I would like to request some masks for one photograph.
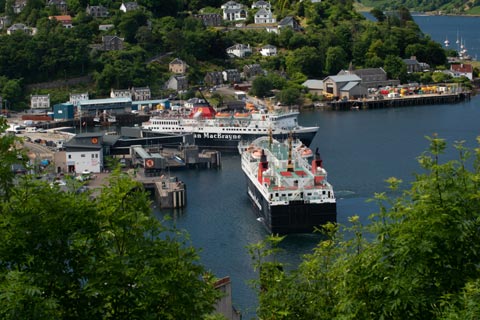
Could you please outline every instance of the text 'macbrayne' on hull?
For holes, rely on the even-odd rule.
[[[208,147],[222,149],[236,150],[239,141],[246,140],[252,141],[261,136],[267,136],[270,131],[274,138],[285,138],[291,132],[306,145],[310,144],[318,130],[317,126],[307,127],[299,125],[298,120],[299,111],[284,109],[274,111],[264,110],[250,110],[244,113],[216,112],[212,106],[205,102],[204,104],[199,104],[195,105],[190,113],[184,115],[169,113],[151,117],[148,122],[142,123],[142,128],[155,133],[166,134],[181,134],[190,133],[194,135],[196,145],[200,147]]]
[[[285,141],[278,141],[270,135],[258,138],[252,142],[243,141],[239,143],[238,148],[241,155],[241,165],[247,179],[247,193],[259,218],[270,232],[280,234],[313,232],[315,228],[329,222],[336,222],[336,201],[332,185],[327,181],[327,172],[323,166],[318,150],[314,153],[298,139],[294,139],[291,134]]]

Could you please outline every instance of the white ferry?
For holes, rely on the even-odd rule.
[[[327,180],[327,172],[323,166],[318,150],[314,153],[298,139],[291,137],[281,142],[268,136],[259,138],[252,142],[240,142],[238,148],[241,158],[242,169],[247,179],[247,193],[259,218],[270,232],[277,234],[300,233],[310,233],[316,228],[326,223],[336,221],[336,200],[332,186]]]
[[[210,147],[220,149],[237,148],[238,142],[242,140],[252,141],[258,137],[268,135],[270,130],[274,138],[285,138],[292,132],[296,138],[301,139],[304,144],[309,145],[318,131],[318,127],[304,127],[299,125],[297,120],[299,112],[290,110],[278,111],[254,110],[247,112],[216,112],[204,99],[202,103],[196,104],[188,115],[168,114],[151,117],[148,122],[142,123],[142,128],[156,133],[167,134],[179,134],[192,133],[195,139],[195,144],[201,147]]]

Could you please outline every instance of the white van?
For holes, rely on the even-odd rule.
[[[33,133],[37,132],[37,127],[33,127],[29,126],[30,127],[26,127],[25,132],[29,133]]]

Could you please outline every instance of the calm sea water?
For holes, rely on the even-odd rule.
[[[365,202],[376,192],[386,191],[385,179],[394,176],[405,181],[405,188],[413,179],[413,174],[421,171],[415,159],[429,146],[425,137],[436,133],[450,144],[456,141],[465,140],[468,147],[476,146],[475,138],[480,135],[480,97],[475,97],[469,102],[452,105],[418,106],[393,109],[351,111],[341,112],[318,111],[302,112],[299,122],[304,125],[318,125],[320,129],[311,146],[313,150],[318,147],[338,199],[338,221],[345,224],[349,216],[357,214],[366,222],[369,215],[377,210],[374,204]],[[256,295],[247,282],[256,277],[246,246],[264,239],[267,234],[262,225],[257,221],[246,194],[246,182],[241,171],[239,155],[223,155],[222,160],[223,168],[216,170],[196,170],[172,172],[187,184],[187,208],[177,211],[155,211],[160,220],[166,214],[173,215],[173,224],[189,233],[192,244],[201,250],[201,263],[219,277],[230,276],[232,281],[234,305],[244,313],[244,319],[254,318],[257,301]],[[309,252],[320,239],[318,235],[289,235],[282,245],[284,252],[280,258],[293,266],[299,262],[302,254]],[[423,29],[431,30],[434,40],[437,35],[442,42],[447,31],[456,33],[457,17],[414,17]],[[477,26],[468,25],[471,30],[478,30],[478,19],[464,18]],[[455,158],[454,148],[448,148],[445,160]],[[475,46],[475,33],[472,39],[467,38],[467,45]],[[467,29],[466,22],[459,24]]]

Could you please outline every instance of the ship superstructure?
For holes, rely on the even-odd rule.
[[[142,124],[142,128],[154,132],[168,134],[176,134],[193,133],[197,145],[201,147],[213,147],[223,149],[236,148],[239,141],[244,140],[253,141],[258,137],[268,135],[270,131],[275,138],[287,137],[291,131],[308,146],[310,144],[319,128],[317,127],[306,127],[298,125],[298,111],[288,110],[280,110],[274,111],[262,110],[252,110],[244,112],[217,112],[207,103],[196,105],[188,115],[171,114],[167,114],[151,117],[148,122]]]
[[[318,150],[314,153],[300,139],[294,139],[291,135],[283,141],[278,140],[270,135],[256,139],[252,142],[240,142],[238,148],[241,155],[241,165],[247,179],[247,192],[259,217],[270,232],[279,234],[313,232],[314,228],[331,221],[336,221],[336,201],[333,188],[327,179],[327,172],[323,166]]]

